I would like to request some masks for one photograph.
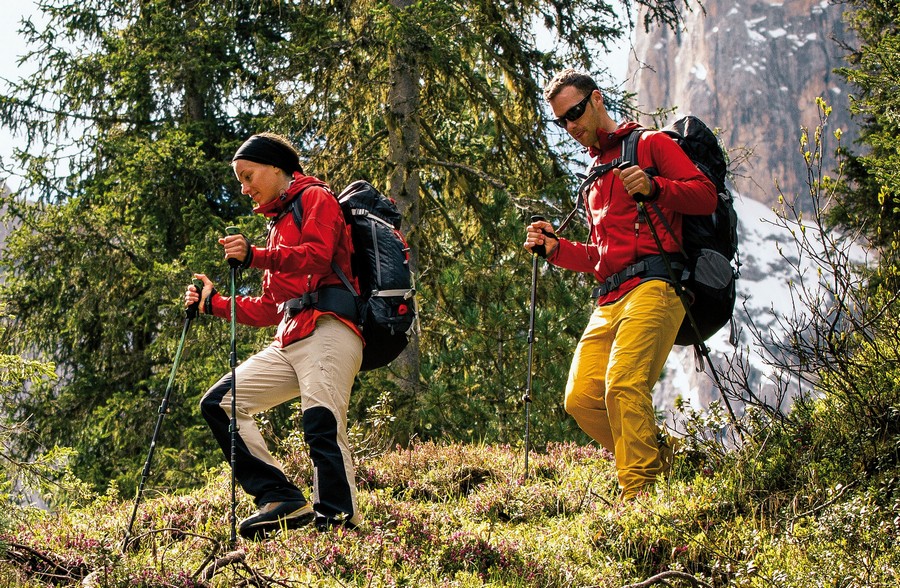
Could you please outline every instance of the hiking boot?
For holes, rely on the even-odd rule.
[[[304,500],[296,501],[272,502],[261,505],[255,513],[242,521],[239,526],[239,532],[242,537],[250,539],[264,539],[276,531],[283,529],[295,529],[306,525],[313,521],[316,515],[311,505]]]

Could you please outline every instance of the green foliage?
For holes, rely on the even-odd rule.
[[[126,489],[133,488],[168,374],[182,316],[179,299],[192,271],[204,271],[221,283],[224,274],[213,241],[233,215],[249,211],[231,181],[227,158],[250,131],[229,113],[253,88],[261,57],[253,51],[233,51],[279,21],[269,9],[231,12],[210,3],[200,19],[194,6],[145,1],[140,3],[44,3],[47,26],[22,25],[39,73],[13,84],[0,104],[2,123],[31,140],[16,157],[26,172],[21,193],[4,201],[16,229],[8,238],[2,262],[6,278],[0,294],[15,317],[15,349],[53,359],[61,379],[33,386],[17,405],[13,416],[27,421],[37,435],[23,437],[16,449],[26,456],[34,453],[46,438],[78,450],[75,466],[81,477],[100,489],[113,479]],[[207,466],[201,456],[212,455],[212,444],[199,426],[195,407],[200,392],[214,379],[207,375],[220,360],[220,341],[203,351],[204,365],[188,385],[180,385],[160,444],[170,449],[160,455],[162,479],[187,483]],[[246,336],[241,349],[257,340]]]
[[[900,80],[894,65],[900,54],[900,35],[897,30],[898,8],[893,2],[855,0],[848,3],[848,21],[856,36],[847,56],[847,64],[837,71],[856,87],[851,98],[851,112],[860,124],[859,152],[850,156],[847,167],[847,182],[839,205],[834,212],[834,220],[845,226],[861,231],[888,255],[891,264],[896,265],[898,246],[895,235],[900,224],[900,180],[897,173],[900,157],[896,139],[900,126],[900,120],[897,116],[900,100],[894,90]]]
[[[37,74],[9,84],[0,97],[0,123],[28,141],[0,169],[21,175],[21,192],[4,200],[9,219],[17,224],[0,261],[6,279],[0,294],[15,316],[15,349],[55,362],[61,379],[33,386],[15,409],[36,433],[76,450],[74,466],[79,476],[99,490],[113,481],[127,494],[134,488],[170,368],[182,318],[180,299],[193,271],[206,273],[223,289],[227,276],[215,241],[225,224],[239,223],[257,244],[263,242],[263,218],[245,219],[250,203],[239,195],[227,163],[238,144],[252,132],[272,129],[288,135],[302,148],[305,168],[339,187],[366,176],[396,198],[405,216],[418,285],[423,331],[395,368],[361,376],[353,398],[352,417],[366,422],[372,403],[391,407],[390,435],[400,441],[418,437],[511,441],[521,436],[523,413],[519,400],[526,378],[528,274],[530,258],[521,250],[522,228],[531,211],[558,218],[572,206],[569,166],[577,155],[572,145],[557,151],[546,131],[540,85],[565,62],[596,69],[596,49],[628,31],[628,23],[604,0],[493,5],[442,1],[321,3],[114,2],[51,0],[40,5],[44,24],[28,21],[21,25]],[[163,487],[188,487],[201,481],[201,472],[220,458],[195,409],[200,395],[227,367],[225,328],[204,318],[194,324],[160,441],[154,479]],[[533,422],[537,442],[580,437],[558,408],[568,357],[583,320],[580,279],[542,270]],[[267,341],[272,331],[239,329],[238,356],[247,357]],[[538,21],[557,37],[552,51],[540,50],[532,30]],[[650,18],[671,24],[678,16],[670,2],[656,2]],[[293,421],[289,410],[269,414],[273,432]],[[20,441],[22,457],[37,452],[42,440],[35,436]],[[251,293],[258,284],[258,272],[244,272],[241,289]]]
[[[16,406],[31,387],[56,378],[54,366],[7,353],[10,317],[0,308],[0,500],[5,506],[0,512],[0,533],[5,532],[15,519],[25,515],[27,511],[6,509],[9,505],[37,502],[54,506],[82,503],[93,498],[88,488],[72,474],[71,464],[74,453],[70,448],[58,447],[43,448],[29,460],[19,459],[20,445],[27,439],[25,426],[12,417]]]
[[[505,446],[424,443],[375,457],[361,468],[360,502],[366,522],[360,530],[319,533],[310,528],[292,531],[268,541],[239,543],[237,552],[228,551],[229,477],[226,467],[211,471],[205,488],[181,496],[163,495],[142,502],[131,548],[120,552],[121,530],[132,507],[113,495],[101,496],[91,505],[51,513],[36,513],[4,536],[9,551],[0,563],[0,580],[24,586],[44,585],[50,572],[73,583],[90,574],[95,586],[210,586],[310,584],[329,586],[620,586],[662,573],[680,573],[696,582],[669,577],[670,586],[697,585],[748,587],[891,586],[898,582],[897,513],[900,495],[832,487],[811,509],[786,501],[776,510],[760,510],[752,500],[735,502],[746,482],[738,470],[695,471],[683,453],[677,456],[672,478],[630,503],[617,503],[613,463],[604,451],[574,444],[550,444],[545,452],[533,453],[534,475],[522,480],[522,455]],[[239,562],[210,565],[227,551],[238,554]],[[239,497],[239,517],[254,509],[248,498]],[[37,565],[25,566],[29,549],[42,555]],[[280,456],[289,464],[303,457],[288,454]]]

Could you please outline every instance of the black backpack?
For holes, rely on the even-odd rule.
[[[354,250],[351,260],[352,269],[359,282],[360,295],[356,296],[357,320],[365,340],[361,372],[385,366],[397,357],[407,345],[417,314],[414,301],[415,290],[409,263],[409,247],[400,231],[401,215],[394,202],[366,181],[358,180],[348,185],[337,197],[347,223],[350,227]],[[293,201],[292,210],[296,224],[300,228],[302,219],[302,204],[299,196]],[[332,262],[332,267],[350,291],[356,294],[350,282],[338,266]]]
[[[690,293],[693,301],[676,337],[675,345],[696,345],[707,339],[728,323],[732,324],[732,342],[736,339],[734,331],[733,312],[736,296],[736,281],[740,272],[730,263],[734,260],[739,269],[737,225],[738,219],[734,208],[732,195],[726,186],[727,164],[725,154],[716,136],[703,121],[693,116],[683,116],[660,130],[674,139],[693,162],[715,185],[718,195],[717,208],[712,215],[684,215],[682,221],[682,252],[688,260],[681,282]],[[643,129],[636,129],[623,142],[623,159],[637,164],[637,144]],[[655,203],[650,203],[668,231],[673,233]],[[700,341],[690,321],[692,316],[700,335]],[[646,168],[651,174],[655,170]]]

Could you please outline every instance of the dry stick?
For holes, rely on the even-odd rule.
[[[217,572],[220,569],[233,564],[243,562],[246,554],[243,550],[235,550],[237,551],[232,551],[217,559],[211,564],[204,569],[200,576],[202,580],[207,581],[211,579]]]
[[[655,584],[666,584],[665,580],[673,578],[680,579],[688,582],[695,586],[699,586],[703,588],[713,588],[712,585],[705,582],[687,573],[673,570],[669,570],[651,577],[641,582],[622,586],[622,588],[647,588]]]
[[[13,563],[20,564],[27,569],[24,570],[33,575],[49,579],[76,580],[83,578],[86,574],[86,570],[82,571],[67,568],[62,562],[56,561],[48,554],[42,552],[25,544],[10,542],[6,553],[10,558]],[[33,570],[29,571],[27,567],[36,561],[44,562],[51,569],[47,571]],[[83,567],[83,566],[74,566],[74,568]]]

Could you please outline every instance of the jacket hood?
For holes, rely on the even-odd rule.
[[[295,171],[293,175],[293,180],[288,189],[277,198],[265,204],[257,206],[253,209],[254,213],[261,214],[267,217],[274,217],[286,210],[296,197],[306,188],[313,185],[328,187],[326,183],[312,176],[303,175],[302,173]]]
[[[638,128],[642,128],[640,124],[634,121],[629,121],[619,124],[613,132],[608,132],[599,127],[597,130],[598,144],[594,147],[589,148],[589,154],[595,158],[612,148],[618,148],[623,139],[634,130]]]

